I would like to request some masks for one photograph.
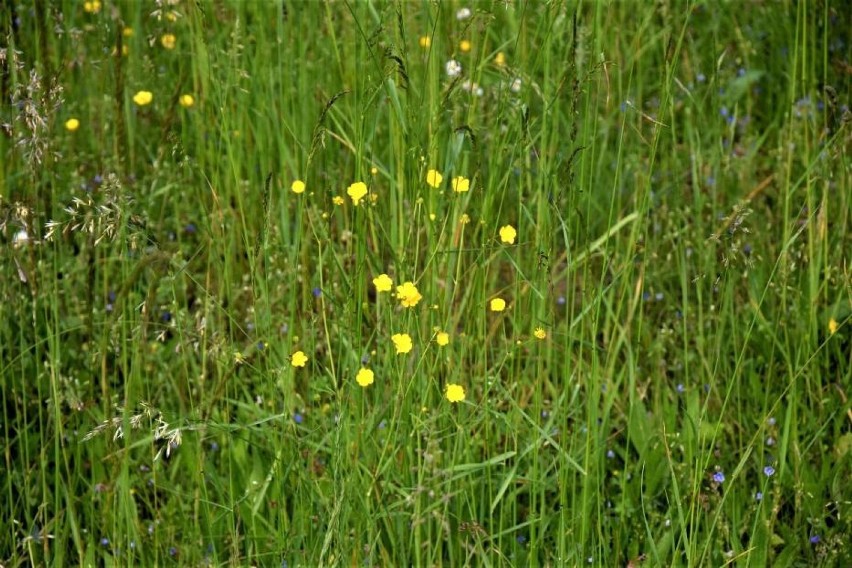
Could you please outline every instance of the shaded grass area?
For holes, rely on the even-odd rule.
[[[834,2],[726,4],[708,3],[438,2],[165,2],[150,4],[64,1],[50,4],[7,1],[3,13],[0,220],[3,517],[11,521],[0,537],[0,561],[7,565],[582,565],[842,565],[850,563],[850,313],[850,17]]]

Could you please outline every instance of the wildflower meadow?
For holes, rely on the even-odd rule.
[[[852,566],[852,110],[852,12],[843,0],[700,1],[446,0],[2,0],[0,9],[0,566],[423,566],[685,566]]]

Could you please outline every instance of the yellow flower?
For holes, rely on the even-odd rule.
[[[291,186],[291,190],[293,193],[300,194],[304,192],[306,187],[304,181],[297,179],[292,182]]]
[[[409,281],[404,283],[396,288],[397,297],[400,301],[402,306],[407,308],[414,307],[423,298],[416,287],[412,282]]]
[[[459,46],[460,51],[463,52],[469,52],[471,49],[472,45],[470,41],[468,40],[461,40]]]
[[[90,1],[85,1],[83,5],[85,12],[90,13],[98,13],[101,9],[102,5],[99,0],[92,0]]]
[[[441,347],[445,346],[449,344],[449,335],[447,332],[439,331],[436,335],[436,343]]]
[[[431,38],[428,36],[421,36],[419,39],[419,43],[420,47],[425,48],[429,48],[431,44]]]
[[[510,225],[507,225],[500,228],[499,233],[502,242],[508,244],[514,244],[517,234],[515,228]]]
[[[187,108],[191,108],[194,104],[194,97],[190,94],[184,94],[179,97],[179,103],[182,107]]]
[[[374,373],[371,369],[361,368],[356,376],[356,382],[362,387],[366,387],[374,383]]]
[[[74,118],[69,118],[65,123],[65,127],[68,131],[72,132],[76,131],[79,127],[80,123],[78,119]]]
[[[306,363],[307,363],[308,359],[307,355],[302,351],[295,351],[291,356],[290,362],[293,367],[305,367]]]
[[[427,173],[426,180],[427,184],[428,184],[434,188],[438,188],[442,181],[443,177],[441,173],[434,169],[430,169]]]
[[[334,205],[341,206],[344,204],[344,198],[340,196],[334,196],[332,200],[334,204]]]
[[[470,222],[470,218],[468,214],[464,213],[460,218],[460,224],[465,225],[469,223]]]
[[[505,66],[506,62],[506,58],[504,53],[503,52],[499,52],[495,55],[494,60],[494,64],[500,67]]]
[[[459,193],[466,192],[469,190],[470,183],[469,179],[462,176],[457,176],[452,181],[452,187],[454,191]]]
[[[830,334],[835,334],[839,327],[839,325],[837,321],[833,318],[831,318],[828,323],[828,329]]]
[[[452,384],[447,384],[445,396],[449,402],[454,403],[460,402],[465,400],[465,393],[464,388],[460,385],[450,383]]]
[[[372,166],[370,171],[371,175],[375,176],[376,175],[377,175],[379,171],[377,167],[376,166]]]
[[[535,329],[534,334],[535,337],[540,340],[543,340],[547,338],[547,334],[545,330],[543,328],[539,327]]]
[[[133,28],[129,27],[124,27],[122,31],[122,35],[125,37],[131,37],[135,34]]]
[[[506,303],[504,299],[497,297],[499,298],[493,298],[490,302],[490,307],[491,311],[497,312],[501,312],[506,308]]]
[[[358,206],[359,203],[368,192],[367,187],[365,183],[359,181],[352,184],[348,187],[347,191],[347,195],[352,199],[354,206]]]
[[[153,99],[153,94],[148,91],[139,91],[133,96],[133,100],[138,106],[143,106],[147,105],[151,103]]]
[[[169,34],[164,34],[161,38],[161,43],[164,48],[170,50],[175,48],[176,42],[176,36],[173,34],[167,33]]]
[[[391,338],[394,345],[396,349],[397,354],[406,354],[411,351],[413,345],[411,337],[408,334],[404,333],[402,334],[394,334]]]
[[[377,292],[389,292],[392,288],[393,283],[391,278],[386,274],[382,274],[372,280]]]

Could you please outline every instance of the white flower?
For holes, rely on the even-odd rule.
[[[521,89],[522,82],[520,78],[515,78],[511,84],[510,86],[510,90],[515,93],[518,93]]]
[[[445,66],[446,72],[449,77],[455,77],[461,74],[462,70],[462,66],[458,61],[454,60],[449,60]]]
[[[20,230],[14,235],[13,240],[13,244],[15,248],[17,248],[26,244],[29,242],[29,236],[26,230]]]
[[[463,7],[457,11],[456,16],[457,20],[461,21],[466,19],[470,17],[472,13],[470,9],[466,7]]]

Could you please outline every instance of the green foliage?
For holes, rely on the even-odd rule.
[[[202,565],[571,566],[850,565],[850,313],[850,43],[848,17],[834,2],[767,3],[491,2],[445,2],[11,2],[4,3],[0,124],[0,377],[2,381],[2,565]],[[372,369],[375,382],[361,387],[355,376]],[[389,291],[373,282],[383,273],[393,281]],[[412,349],[405,352],[395,334],[409,334]],[[366,183],[366,196],[346,191]]]

